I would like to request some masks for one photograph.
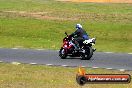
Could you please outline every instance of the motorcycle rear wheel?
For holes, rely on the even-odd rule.
[[[89,48],[84,51],[86,51],[84,55],[83,53],[81,56],[83,61],[84,60],[90,60],[93,54],[93,50],[92,47],[89,47]]]

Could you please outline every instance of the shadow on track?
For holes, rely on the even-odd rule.
[[[76,59],[85,60],[87,59],[83,59],[80,57],[68,57],[64,59]],[[91,61],[95,59],[93,58],[90,59],[90,60],[87,61]],[[62,60],[63,60],[63,59],[62,58]]]

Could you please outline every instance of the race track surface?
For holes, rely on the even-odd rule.
[[[72,66],[70,67],[78,66],[83,65],[81,66],[89,67],[93,67],[97,68],[97,67],[101,68],[114,69],[119,69],[132,70],[132,54],[118,53],[107,53],[99,52],[95,52],[92,58],[90,59],[92,60],[80,60],[80,58],[74,58],[60,59],[60,57],[58,55],[58,51],[52,50],[41,50],[25,49],[10,49],[0,48],[0,61],[7,62],[12,62],[29,63],[35,63],[40,64],[51,65],[49,64],[60,66]]]

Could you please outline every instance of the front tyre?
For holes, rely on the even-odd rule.
[[[59,55],[61,59],[65,59],[67,56],[65,53],[64,48],[61,48],[59,52]]]

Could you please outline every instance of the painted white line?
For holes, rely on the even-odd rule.
[[[45,64],[48,66],[52,66],[54,64]]]
[[[125,71],[125,69],[119,69],[119,71]]]
[[[87,67],[85,66],[80,66],[83,67]]]
[[[10,48],[13,49],[19,49],[17,48]]]
[[[3,61],[0,61],[1,64]]]
[[[115,53],[113,52],[103,52],[106,53]]]
[[[11,64],[18,65],[22,63],[16,62],[11,62]]]
[[[91,67],[94,68],[100,68],[98,67]]]
[[[36,63],[30,63],[28,64],[34,65],[38,64]]]
[[[107,68],[105,69],[109,69],[109,70],[113,68]]]
[[[69,65],[62,65],[60,66],[66,67]]]
[[[43,49],[35,49],[38,50],[45,50]]]
[[[132,54],[132,53],[128,53],[128,54]]]

